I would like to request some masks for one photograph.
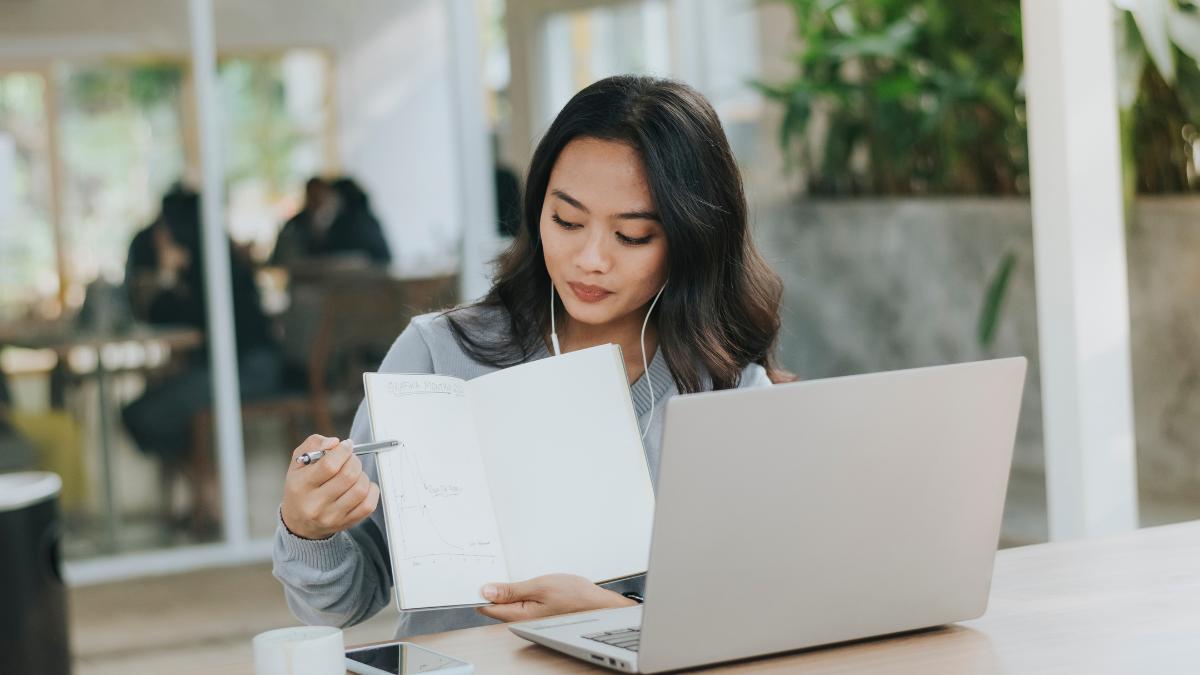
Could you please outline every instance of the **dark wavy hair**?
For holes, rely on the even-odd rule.
[[[494,287],[476,306],[506,309],[510,324],[504,328],[487,324],[487,313],[451,311],[446,314],[459,346],[476,361],[501,368],[523,363],[543,345],[550,325],[549,278],[540,241],[540,216],[551,172],[563,148],[574,139],[583,137],[623,143],[637,151],[643,163],[649,189],[667,240],[669,281],[652,318],[658,329],[659,343],[680,393],[702,391],[706,371],[715,390],[736,387],[742,370],[751,362],[764,366],[774,381],[789,379],[775,364],[782,282],[757,251],[749,233],[747,207],[739,170],[715,111],[701,94],[680,82],[643,76],[617,76],[601,80],[580,91],[563,108],[538,145],[529,167],[520,229],[512,245],[495,261]]]

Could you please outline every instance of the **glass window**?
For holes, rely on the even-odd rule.
[[[51,177],[48,128],[45,113],[45,79],[40,73],[0,73],[0,319],[12,318],[25,312],[55,313],[58,288],[51,214]]]
[[[147,63],[62,66],[59,72],[61,153],[64,166],[63,205],[70,306],[83,301],[83,286],[100,276],[115,283],[123,279],[126,256],[132,236],[156,217],[161,196],[185,177],[184,117],[182,111],[183,63]]]
[[[56,63],[44,72],[0,74],[0,312],[0,368],[11,392],[11,421],[28,449],[24,466],[53,470],[64,478],[65,555],[72,559],[215,540],[220,537],[221,513],[212,423],[203,272],[199,239],[198,140],[188,64],[180,59]],[[283,222],[299,209],[306,179],[334,171],[329,96],[330,60],[321,50],[290,50],[281,53],[223,58],[218,77],[226,177],[226,223],[236,250],[230,264],[243,402],[267,414],[245,412],[250,462],[268,458],[275,491],[294,440],[258,418],[279,416],[262,404],[278,394],[281,373],[272,316],[263,307],[254,261],[265,259]],[[52,130],[57,132],[62,251],[56,249],[53,222],[54,185]]]
[[[598,79],[622,73],[636,73],[668,76],[671,72],[668,5],[664,0],[646,0],[638,2],[549,14],[543,23],[541,43],[544,51],[540,88],[539,128],[546,128],[572,95]]]
[[[223,112],[229,230],[235,241],[249,246],[256,261],[268,258],[281,224],[301,209],[304,183],[310,177],[335,172],[330,137],[329,57],[318,50],[292,50],[277,55],[224,58],[218,71]]]

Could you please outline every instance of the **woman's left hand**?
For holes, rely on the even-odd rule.
[[[551,574],[513,583],[496,583],[485,586],[482,591],[484,598],[496,604],[477,608],[478,612],[486,616],[506,622],[528,620],[554,615],[591,610],[635,605],[636,602],[615,592],[603,589],[580,576],[564,574]]]

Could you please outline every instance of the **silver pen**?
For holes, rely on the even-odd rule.
[[[401,444],[398,440],[386,440],[353,447],[353,455],[361,455],[386,450]],[[303,454],[296,459],[297,463],[304,465],[309,465],[317,461],[327,454],[328,450],[320,450]]]

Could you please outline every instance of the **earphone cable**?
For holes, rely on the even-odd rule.
[[[651,315],[666,286],[665,282],[664,285],[656,295],[648,311],[644,320],[640,335],[640,347],[643,363],[644,375],[646,379],[650,394],[651,403],[649,416],[646,425],[641,434],[641,440],[644,440],[646,434],[650,428],[654,417],[655,403],[655,395],[652,377],[648,367],[646,352],[644,342],[645,332]]]

